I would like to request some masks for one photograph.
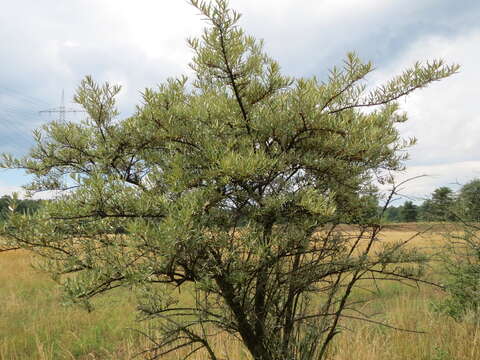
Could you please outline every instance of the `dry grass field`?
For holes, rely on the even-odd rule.
[[[96,310],[90,313],[74,306],[61,305],[61,294],[55,284],[45,275],[31,267],[31,255],[25,252],[0,253],[0,359],[129,359],[149,344],[145,337],[133,329],[148,331],[146,323],[138,323],[135,319],[134,299],[124,290],[106,296],[96,301]],[[380,298],[376,301],[365,305],[364,312],[379,314],[372,318],[377,321],[386,321],[393,326],[425,332],[419,334],[394,330],[374,324],[350,320],[344,324],[346,328],[336,339],[330,350],[329,360],[401,360],[408,359],[431,360],[480,360],[480,328],[471,322],[458,322],[433,310],[432,304],[445,296],[442,291],[430,286],[408,287],[392,282],[382,285]],[[444,240],[436,227],[413,240],[410,246],[415,246],[431,253],[440,252]],[[388,228],[382,235],[385,241],[394,241],[411,237],[420,230],[426,229],[428,225],[396,225]],[[231,339],[219,336],[216,348],[236,354],[232,359],[249,359],[240,345]],[[438,276],[439,264],[432,263],[427,277],[432,279]],[[172,355],[167,359],[179,359],[178,355]],[[207,359],[202,354],[198,354],[197,359]]]

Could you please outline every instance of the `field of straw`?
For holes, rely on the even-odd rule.
[[[63,305],[60,291],[51,280],[31,267],[31,254],[24,252],[0,253],[0,359],[130,359],[141,350],[151,345],[142,332],[148,332],[149,324],[136,322],[134,300],[125,289],[96,300],[96,310],[89,313],[79,307]],[[345,325],[346,329],[336,338],[330,350],[329,360],[402,360],[407,359],[430,360],[480,360],[480,328],[471,322],[458,322],[435,311],[433,305],[446,295],[440,290],[430,286],[407,287],[392,281],[380,286],[381,296],[377,301],[365,305],[364,312],[376,315],[372,319],[390,324],[399,328],[415,330],[423,333],[404,332],[384,327],[376,324],[350,320]],[[428,231],[410,244],[433,253],[442,249],[443,237],[435,231]],[[248,355],[239,344],[228,338],[218,337],[217,348],[231,354],[230,359],[248,359]],[[383,233],[383,238],[387,241],[409,238],[419,229],[416,225],[393,226]],[[439,264],[433,262],[426,279],[439,280]],[[166,359],[180,359],[180,355],[171,355]],[[207,359],[204,355],[198,354],[197,359]]]

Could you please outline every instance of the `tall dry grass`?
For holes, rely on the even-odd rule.
[[[423,287],[416,290],[390,286],[385,289],[386,295],[375,305],[381,308],[382,316],[374,317],[374,319],[386,322],[399,328],[421,331],[425,333],[414,333],[386,328],[381,326],[363,322],[354,322],[350,321],[347,326],[351,329],[343,332],[336,340],[331,350],[331,359],[338,360],[386,360],[401,360],[408,359],[431,360],[480,360],[480,328],[472,323],[464,322],[459,324],[447,316],[433,312],[432,303],[444,296],[439,291],[432,288]]]
[[[77,307],[61,305],[61,292],[51,280],[31,267],[31,254],[24,252],[11,253],[0,253],[0,359],[11,360],[37,359],[42,360],[65,359],[130,359],[141,350],[152,345],[148,339],[132,328],[146,332],[150,331],[147,323],[138,323],[135,319],[135,302],[130,293],[122,290],[99,299],[95,304],[97,309],[90,313]],[[399,328],[422,331],[424,333],[414,333],[390,329],[376,324],[346,319],[343,325],[347,328],[335,338],[329,353],[329,360],[401,360],[408,359],[431,360],[480,360],[480,329],[471,322],[458,322],[434,311],[432,304],[446,295],[434,287],[424,286],[409,288],[397,283],[388,282],[380,285],[380,296],[376,301],[367,303],[362,311],[366,313],[379,313],[371,320],[385,322]],[[213,344],[225,360],[230,353],[230,359],[249,359],[248,354],[238,341],[226,335],[219,335]],[[430,231],[414,239],[409,246],[415,246],[433,254],[442,250],[443,237],[434,231]],[[392,227],[382,234],[385,241],[401,240],[413,236],[420,228],[410,225]],[[439,280],[439,264],[433,263],[427,277]],[[184,349],[182,353],[169,355],[166,359],[178,359],[190,349]],[[199,351],[194,359],[209,359]]]
[[[63,306],[60,292],[56,284],[47,277],[32,268],[30,255],[26,252],[0,253],[0,359],[48,359],[107,358],[110,354],[114,359],[117,351],[121,352],[137,346],[139,335],[125,329],[134,325],[134,308],[132,299],[125,293],[113,297],[100,299],[97,304],[98,311],[89,313],[77,307]]]

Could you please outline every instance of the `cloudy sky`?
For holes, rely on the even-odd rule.
[[[294,76],[314,76],[324,79],[332,65],[339,65],[348,51],[356,51],[364,60],[373,60],[377,70],[368,79],[370,84],[379,83],[402,71],[416,61],[440,58],[462,65],[460,73],[409,96],[400,103],[410,116],[410,122],[401,125],[400,130],[405,137],[417,137],[418,145],[411,149],[406,173],[398,174],[399,179],[424,174],[428,176],[411,183],[402,190],[405,195],[422,198],[437,187],[445,185],[454,188],[480,175],[480,112],[476,111],[479,100],[480,70],[477,65],[480,52],[480,2],[473,0],[230,0],[231,6],[243,14],[241,25],[251,34],[263,39],[268,53],[279,61],[285,73]],[[183,0],[41,0],[19,0],[3,4],[0,19],[0,150],[18,155],[25,154],[31,144],[31,130],[54,118],[54,114],[38,114],[41,110],[59,107],[63,88],[67,108],[75,108],[71,101],[75,89],[84,75],[91,75],[97,80],[122,84],[123,88],[119,101],[123,116],[128,116],[140,98],[139,92],[146,87],[152,87],[169,77],[186,73],[191,54],[185,43],[186,37],[198,35],[205,24],[196,10]],[[0,170],[0,195],[17,190],[29,179],[20,171]],[[72,113],[66,118],[77,119],[83,115]]]

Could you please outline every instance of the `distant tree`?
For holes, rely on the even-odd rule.
[[[421,213],[421,219],[428,221],[450,221],[455,220],[454,209],[453,207],[455,202],[454,193],[450,188],[446,187],[440,187],[435,190],[432,194],[431,198],[426,200],[423,204],[420,209]]]
[[[345,214],[339,213],[340,217],[336,219],[338,223],[367,224],[377,223],[381,214],[382,209],[379,205],[379,198],[378,189],[371,187],[372,188],[365,189],[359,195],[349,199],[348,207],[349,211]]]
[[[379,204],[378,194],[367,194],[367,195],[360,197],[361,203],[360,210],[361,208],[361,214],[358,222],[359,224],[372,223],[377,223],[380,214],[381,208]]]
[[[15,207],[15,211],[22,213],[33,213],[37,211],[42,205],[44,201],[40,200],[24,199],[12,198],[12,196],[5,195],[0,198],[0,219],[6,218],[8,214],[9,208]]]
[[[403,205],[400,211],[400,217],[401,221],[406,222],[416,222],[418,217],[418,206],[413,204],[414,203],[410,201],[406,201]]]
[[[4,219],[7,215],[7,210],[9,205],[11,201],[11,197],[6,195],[5,195],[0,198],[0,219]]]
[[[24,213],[32,213],[37,211],[41,207],[44,202],[43,200],[24,199],[18,202],[17,211]]]
[[[326,81],[303,78],[295,79],[282,75],[278,64],[263,52],[262,43],[245,34],[238,24],[239,16],[222,0],[209,3],[191,1],[211,24],[199,39],[189,40],[194,56],[191,66],[195,77],[189,85],[186,78],[169,79],[155,90],[144,90],[142,104],[133,116],[119,121],[114,98],[121,88],[107,84],[101,86],[86,77],[74,98],[90,115],[82,122],[52,122],[35,133],[36,144],[27,158],[17,159],[5,155],[3,167],[24,168],[35,176],[31,189],[66,191],[62,196],[46,204],[34,215],[11,214],[0,232],[0,250],[28,248],[47,258],[45,268],[64,285],[68,297],[91,308],[90,298],[122,286],[136,292],[141,313],[146,319],[157,319],[162,338],[156,340],[157,353],[166,354],[185,346],[194,351],[203,348],[211,360],[220,359],[210,339],[222,332],[238,337],[255,360],[276,360],[325,359],[330,341],[341,331],[343,318],[363,318],[358,299],[351,299],[352,292],[373,276],[387,280],[419,277],[421,257],[397,244],[377,247],[379,224],[363,224],[354,242],[351,233],[342,233],[334,224],[353,219],[371,206],[366,196],[376,174],[401,169],[408,143],[401,139],[395,123],[405,121],[407,116],[398,114],[396,100],[412,91],[457,72],[457,65],[445,66],[441,60],[416,65],[383,86],[367,91],[364,80],[374,67],[350,53],[342,68],[334,68]],[[191,303],[179,303],[179,288],[192,293]]]
[[[393,206],[389,206],[386,210],[384,214],[384,219],[388,222],[400,222],[401,220],[401,206],[397,207]]]
[[[431,199],[427,199],[423,201],[423,202],[418,208],[418,214],[419,220],[427,222],[434,221],[433,218],[432,202]]]
[[[462,187],[459,193],[458,200],[459,211],[461,212],[461,216],[465,219],[469,221],[480,221],[480,179],[474,179]]]

